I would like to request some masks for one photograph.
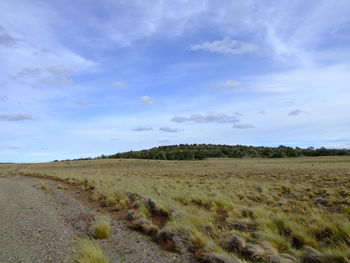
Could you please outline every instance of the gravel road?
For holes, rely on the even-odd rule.
[[[52,196],[37,187],[38,183],[33,180],[14,178],[0,178],[0,262],[7,263],[18,262],[67,262],[72,254],[72,243],[74,240],[74,231],[71,226],[64,224],[65,220],[60,213],[60,204],[55,204]]]
[[[0,263],[44,263],[71,262],[75,252],[76,242],[76,237],[89,235],[94,218],[98,213],[56,187],[57,182],[44,182],[48,186],[47,190],[39,188],[40,180],[33,178],[11,177],[9,178],[0,178]],[[109,257],[111,263],[132,263],[136,262],[143,263],[164,263],[193,262],[190,256],[180,255],[164,251],[146,237],[127,228],[124,222],[117,220],[112,220],[113,235],[109,239],[99,241]]]

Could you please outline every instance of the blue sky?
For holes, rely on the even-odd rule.
[[[281,145],[308,147],[350,147],[350,6],[348,0],[293,1],[241,0],[174,0],[170,1],[154,0],[71,0],[2,0],[0,4],[0,161],[28,162],[94,156],[170,144],[193,143],[241,144],[275,146]]]

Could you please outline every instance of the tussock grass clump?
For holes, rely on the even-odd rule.
[[[225,250],[238,253],[242,253],[246,246],[246,242],[244,239],[237,235],[233,233],[234,234],[231,234],[227,237],[225,239],[221,240],[220,244]]]
[[[48,189],[47,185],[42,182],[39,182],[39,185],[40,189],[44,190],[48,190]]]
[[[100,192],[95,189],[90,196],[90,198],[91,200],[96,202],[101,200],[103,197],[103,196]]]
[[[204,263],[245,263],[236,257],[234,255],[221,252],[213,252],[205,250],[200,250],[195,253],[195,255],[196,259]]]
[[[119,200],[117,205],[118,209],[123,210],[127,209],[128,208],[130,204],[130,200],[127,198],[123,198]]]
[[[129,222],[128,226],[132,229],[139,231],[148,235],[154,238],[156,237],[156,236],[159,232],[159,227],[155,225],[151,222],[143,217],[140,217],[136,219],[130,222]]]
[[[208,239],[205,235],[200,232],[196,232],[191,235],[191,242],[195,250],[202,249],[208,246]]]
[[[111,221],[109,217],[105,216],[100,216],[96,221],[93,227],[93,236],[98,239],[104,239],[108,238],[111,234]]]
[[[77,263],[107,263],[109,262],[108,258],[103,251],[97,242],[86,238],[79,240],[79,248],[77,256],[74,258],[74,262]]]
[[[66,185],[58,184],[57,183],[57,187],[56,185],[57,189],[63,190],[67,190],[68,188]]]
[[[103,206],[108,206],[106,207],[114,205],[118,202],[117,201],[116,196],[114,194],[110,194],[106,196],[102,203]]]

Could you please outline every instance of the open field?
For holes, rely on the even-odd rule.
[[[309,157],[305,158],[262,159],[212,159],[201,161],[164,161],[120,159],[57,162],[22,165],[0,165],[0,173],[5,174],[11,170],[34,176],[43,175],[76,184],[82,189],[90,191],[92,199],[97,200],[103,205],[126,211],[130,227],[149,234],[159,243],[168,249],[191,252],[201,261],[209,262],[350,262],[350,157]]]

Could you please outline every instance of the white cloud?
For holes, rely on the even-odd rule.
[[[173,128],[166,126],[159,128],[159,131],[171,133],[175,133],[180,131],[179,129]]]
[[[10,76],[14,77],[18,84],[24,84],[27,86],[37,86],[38,83],[46,83],[50,85],[72,85],[72,80],[67,77],[88,73],[96,68],[97,64],[93,61],[84,57],[66,46],[62,35],[57,33],[55,25],[58,25],[62,18],[58,15],[57,10],[50,8],[50,4],[35,2],[0,1],[0,9],[3,10],[3,14],[0,18],[0,36],[12,35],[12,38],[6,37],[7,45],[6,50],[0,48],[0,79],[6,79]],[[16,92],[21,92],[23,88],[17,87],[19,90]],[[16,16],[11,15],[16,9]],[[54,79],[51,77],[60,77],[60,79]],[[2,37],[3,42],[6,38]],[[14,39],[17,40],[15,44]]]
[[[151,106],[157,104],[157,101],[153,98],[149,96],[144,96],[140,98],[140,102],[142,106]]]
[[[235,123],[239,121],[237,117],[238,116],[230,116],[223,113],[210,113],[206,115],[200,114],[192,114],[188,117],[180,116],[175,116],[170,120],[173,122],[181,123],[186,122],[208,123],[212,122],[223,123]]]
[[[30,114],[26,113],[20,113],[18,114],[0,114],[0,121],[18,121],[31,120],[32,118],[32,116]]]
[[[199,50],[211,52],[225,54],[237,55],[249,53],[254,53],[258,52],[259,49],[257,45],[249,42],[234,40],[226,37],[222,40],[220,40],[209,42],[203,42],[199,44],[191,45],[189,48],[190,50],[197,51]]]
[[[75,84],[75,83],[72,79],[63,77],[47,77],[49,78],[42,79],[40,82],[43,84],[51,86],[71,86]]]
[[[69,69],[63,66],[51,66],[47,68],[47,71],[54,75],[61,76],[70,76],[72,73],[73,72]]]
[[[288,116],[297,116],[301,114],[302,113],[306,113],[304,111],[297,109],[295,110],[294,110],[288,113]]]
[[[233,127],[237,129],[248,129],[255,128],[255,126],[250,124],[234,124],[234,125]]]
[[[146,131],[153,131],[153,128],[149,126],[142,126],[138,127],[131,130],[139,132]]]
[[[101,32],[102,44],[111,41],[115,44],[122,46],[128,46],[138,39],[145,38],[158,34],[162,36],[172,37],[180,35],[184,30],[193,25],[195,18],[204,12],[208,11],[208,0],[190,1],[177,0],[171,1],[164,1],[153,1],[151,4],[147,1],[109,1],[108,9],[104,10],[109,18],[107,21],[103,19],[103,23],[97,23],[99,27],[94,30]],[[115,16],[116,10],[132,10],[132,13],[126,11],[118,13],[118,16]],[[132,26],[133,30],[129,30]],[[179,7],[181,11],[179,13]]]
[[[338,40],[339,30],[349,30],[348,17],[350,9],[348,1],[344,0],[338,1],[335,7],[333,0],[325,0],[318,2],[307,2],[299,0],[299,1],[288,2],[278,5],[270,5],[268,9],[262,4],[257,6],[261,11],[257,14],[257,24],[264,37],[262,40],[271,47],[277,59],[283,61],[289,65],[297,63],[306,66],[313,66],[323,60],[324,56],[328,56],[328,52],[337,47],[338,51],[344,55],[349,54],[349,48],[343,45],[345,38],[341,41]]]
[[[42,73],[41,69],[37,68],[25,68],[21,69],[17,74],[17,77],[36,76],[37,76],[41,74]]]
[[[267,80],[260,80],[262,83],[262,81],[266,81],[267,83],[259,84],[244,84],[238,81],[233,80],[229,80],[222,82],[216,82],[209,83],[203,86],[203,87],[207,89],[219,91],[234,92],[243,92],[266,93],[285,93],[294,91],[294,88],[293,88],[287,84],[273,84],[269,83],[271,80],[265,79]],[[254,81],[258,80],[253,78],[252,77],[250,81]]]
[[[75,102],[76,104],[82,107],[86,107],[90,105],[87,101],[79,100]]]
[[[8,147],[9,149],[14,150],[18,150],[24,148],[22,146],[12,145]]]
[[[19,40],[15,38],[8,34],[2,26],[0,24],[0,46],[9,47],[11,47],[15,45],[18,41]]]
[[[204,87],[208,89],[223,91],[238,91],[242,89],[242,85],[240,82],[233,80],[228,80],[223,82],[217,83],[210,83],[205,85]]]
[[[123,81],[117,81],[113,83],[113,85],[119,88],[123,88],[128,86],[128,83]]]
[[[251,90],[256,92],[265,93],[279,93],[292,92],[294,89],[289,86],[285,84],[262,84],[264,85],[256,86],[252,87]]]

